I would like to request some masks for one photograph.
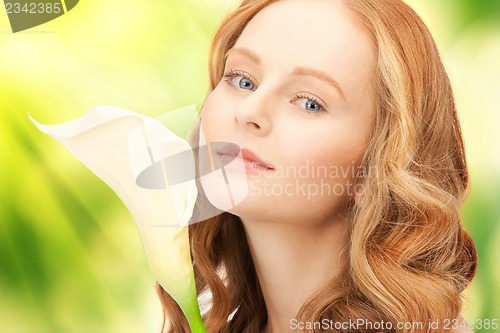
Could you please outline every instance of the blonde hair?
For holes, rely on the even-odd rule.
[[[375,124],[362,164],[367,173],[360,181],[364,187],[364,197],[353,207],[347,263],[344,271],[304,304],[297,315],[298,320],[312,322],[330,319],[340,322],[359,319],[375,322],[391,322],[395,327],[377,332],[430,332],[426,325],[431,320],[456,319],[461,309],[461,293],[471,281],[476,271],[477,257],[475,246],[461,224],[460,209],[467,195],[469,183],[462,136],[449,80],[430,32],[416,13],[401,0],[336,0],[349,9],[373,40],[378,57],[374,81],[377,99]],[[189,226],[192,253],[198,292],[210,291],[213,297],[211,308],[203,318],[208,333],[231,332],[261,333],[267,323],[267,312],[241,222],[238,217],[225,213],[217,217]],[[246,0],[222,22],[213,40],[209,67],[211,90],[216,87],[223,75],[226,53],[234,44],[248,22],[262,9],[277,0]],[[189,332],[184,316],[175,302],[158,286],[168,327],[165,332]],[[395,329],[397,323],[423,322],[424,327]],[[369,328],[341,332],[372,332]],[[445,332],[442,327],[432,332]]]

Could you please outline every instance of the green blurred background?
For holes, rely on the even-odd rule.
[[[56,20],[23,32],[12,34],[4,8],[0,9],[0,332],[51,332],[160,332],[161,308],[154,290],[154,279],[148,267],[134,223],[114,193],[59,144],[36,130],[27,117],[28,112],[43,123],[58,123],[79,117],[97,105],[113,105],[154,117],[170,110],[190,104],[200,104],[207,89],[207,57],[210,40],[218,23],[229,9],[236,5],[236,0],[110,0],[102,1],[82,0],[74,9]],[[500,0],[407,0],[428,23],[440,48],[454,87],[463,128],[472,177],[471,197],[464,209],[465,222],[478,247],[480,264],[476,279],[468,290],[464,317],[471,319],[500,319],[500,132],[497,128],[500,122]],[[475,332],[494,332],[486,328]]]

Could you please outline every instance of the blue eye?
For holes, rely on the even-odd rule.
[[[235,77],[231,80],[235,83],[238,83],[238,86],[242,89],[249,90],[253,90],[255,87],[254,83],[250,80],[247,78],[239,76]]]
[[[309,100],[305,103],[305,106],[306,110],[313,112],[317,112],[321,110],[321,106],[317,103],[313,101]]]
[[[299,102],[297,104],[303,108],[308,112],[313,113],[318,113],[324,111],[324,107],[322,105],[319,100],[311,96],[301,95],[295,95],[295,100]]]
[[[243,90],[248,90],[252,91],[256,89],[256,86],[250,75],[240,71],[231,70],[231,71],[225,73],[223,76],[224,77],[226,82],[232,86]]]

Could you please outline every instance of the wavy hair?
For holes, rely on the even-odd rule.
[[[427,27],[415,12],[401,0],[331,0],[341,3],[372,38],[376,48],[377,64],[374,82],[376,93],[376,120],[361,164],[367,172],[359,182],[365,187],[364,196],[353,206],[349,229],[350,238],[347,254],[347,264],[341,273],[302,306],[297,316],[299,321],[318,322],[327,319],[343,322],[359,319],[375,322],[392,322],[393,328],[380,329],[376,332],[420,333],[432,331],[425,327],[396,328],[397,323],[413,323],[458,318],[462,302],[462,292],[473,278],[477,267],[477,253],[472,240],[463,227],[459,211],[468,193],[469,181],[462,136],[450,83],[435,43]],[[192,256],[198,293],[209,292],[212,296],[211,308],[203,316],[208,333],[229,332],[261,333],[267,322],[267,312],[241,221],[234,215],[225,213],[209,220],[189,226]],[[213,40],[209,68],[211,92],[223,77],[226,53],[233,46],[247,24],[261,9],[278,0],[244,0],[221,24]],[[180,308],[158,284],[158,290],[165,314],[164,332],[190,332]],[[342,332],[374,332],[367,327]],[[197,142],[197,130],[192,139]],[[431,332],[445,332],[442,328]],[[323,332],[315,329],[309,332]]]

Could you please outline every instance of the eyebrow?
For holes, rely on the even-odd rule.
[[[316,70],[311,68],[300,67],[296,67],[292,73],[293,75],[300,76],[311,76],[325,82],[331,86],[338,91],[345,101],[345,96],[343,92],[339,83],[323,71]],[[261,58],[256,54],[252,51],[247,48],[241,47],[236,47],[226,51],[225,60],[231,53],[238,53],[246,57],[251,61],[257,64],[261,64]]]
[[[246,48],[240,47],[236,47],[227,51],[226,56],[225,54],[225,58],[226,60],[228,56],[233,53],[238,53],[242,55],[247,57],[248,59],[257,64],[259,64],[262,62],[261,61],[260,57],[250,50]]]
[[[292,74],[294,75],[303,76],[311,76],[316,78],[325,82],[331,86],[339,92],[341,96],[345,99],[345,98],[344,94],[338,82],[325,73],[314,69],[301,67],[297,67]]]

